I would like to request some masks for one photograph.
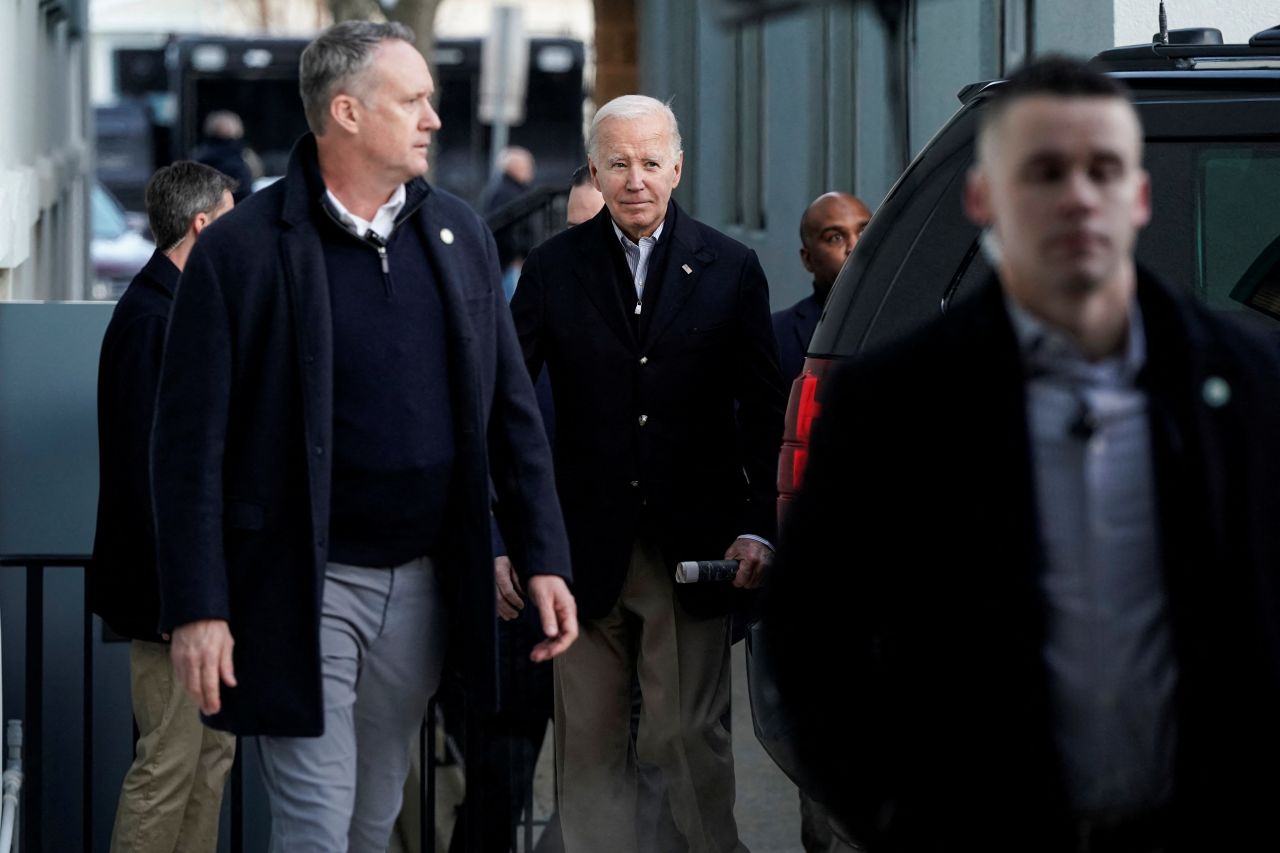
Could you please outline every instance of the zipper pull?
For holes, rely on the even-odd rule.
[[[634,311],[634,315],[639,316],[642,312],[642,301],[637,301],[635,305]]]
[[[389,299],[394,293],[390,275],[386,241],[375,231],[370,229],[366,232],[365,240],[375,248],[379,255],[384,281],[384,288]]]

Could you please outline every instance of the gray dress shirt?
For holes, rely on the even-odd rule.
[[[1054,736],[1063,764],[1069,801],[1079,815],[1138,812],[1165,804],[1171,793],[1176,720],[1173,701],[1178,672],[1172,644],[1163,574],[1147,396],[1134,382],[1147,357],[1141,312],[1133,305],[1125,353],[1091,363],[1068,338],[1043,324],[1010,300],[1006,300],[1027,370],[1027,408],[1040,535],[1044,559],[1039,578],[1047,615],[1043,652],[1048,669]]]

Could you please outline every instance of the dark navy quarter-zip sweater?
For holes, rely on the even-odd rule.
[[[334,350],[334,429],[329,559],[335,563],[388,568],[434,552],[438,546],[450,487],[454,449],[453,423],[443,303],[427,250],[411,220],[396,227],[385,244],[385,260],[372,240],[359,238],[326,215],[324,249],[332,309]]]

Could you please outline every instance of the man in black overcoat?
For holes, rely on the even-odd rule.
[[[762,628],[777,659],[777,681],[815,797],[869,850],[1155,851],[1273,849],[1280,838],[1273,817],[1280,757],[1280,458],[1280,371],[1270,346],[1135,267],[1133,242],[1152,211],[1138,115],[1116,81],[1074,61],[1049,58],[1014,75],[983,109],[977,157],[964,198],[969,217],[990,229],[997,278],[923,331],[839,370],[823,390],[804,485],[789,517]]]
[[[170,661],[168,636],[160,633],[160,594],[156,569],[153,506],[148,459],[167,320],[181,270],[203,229],[232,208],[236,180],[208,166],[190,161],[178,161],[157,171],[148,182],[145,197],[151,230],[158,248],[118,301],[103,339],[98,376],[99,494],[93,565],[88,574],[89,605],[115,633],[130,639],[130,694],[138,734],[133,761],[123,781],[113,829],[112,849],[121,853],[173,853],[177,850],[211,853],[216,849],[221,799],[235,750],[234,736],[201,726],[195,702],[176,678]]]
[[[639,762],[661,769],[675,822],[692,852],[742,850],[733,816],[734,782],[730,737],[722,722],[729,703],[729,613],[735,589],[755,587],[772,559],[776,470],[784,401],[770,321],[766,279],[753,251],[695,220],[669,199],[683,167],[678,129],[671,109],[651,98],[625,95],[601,107],[592,122],[587,145],[592,176],[606,203],[598,215],[534,248],[525,264],[512,306],[527,365],[534,376],[545,364],[556,409],[556,472],[575,568],[575,591],[584,621],[580,641],[555,666],[559,806],[566,853],[636,850],[635,784],[629,761],[632,678],[637,677],[642,699],[636,751]],[[673,576],[678,560],[741,559],[734,582],[676,589]]]
[[[214,727],[257,736],[272,815],[273,849],[384,850],[401,801],[410,740],[438,683],[448,625],[464,658],[469,696],[480,710],[492,707],[495,689],[492,505],[501,507],[500,530],[548,635],[532,654],[544,660],[562,652],[577,636],[567,548],[553,482],[550,453],[503,296],[494,244],[482,221],[464,203],[426,183],[427,150],[439,120],[431,105],[433,81],[407,27],[348,21],[323,32],[302,55],[300,88],[312,132],[297,142],[286,176],[207,231],[188,263],[174,302],[159,392],[153,452],[163,629],[172,630],[174,663]]]

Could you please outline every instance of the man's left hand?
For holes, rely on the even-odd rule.
[[[530,654],[531,661],[540,662],[549,660],[563,653],[576,639],[579,631],[576,610],[576,602],[563,578],[553,575],[534,575],[528,579],[527,585],[530,597],[537,609],[546,639],[537,644]]]
[[[737,588],[753,589],[759,587],[773,560],[773,550],[764,544],[754,539],[740,538],[734,541],[725,553],[724,559],[738,559],[740,564],[732,584]]]

